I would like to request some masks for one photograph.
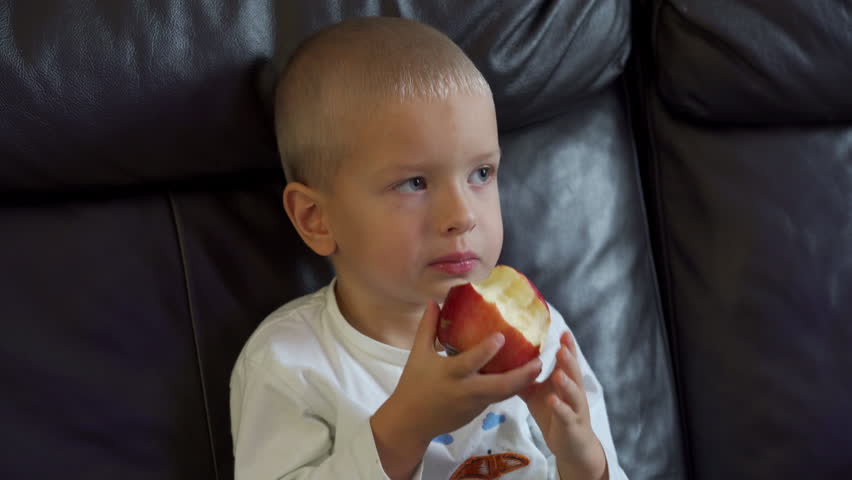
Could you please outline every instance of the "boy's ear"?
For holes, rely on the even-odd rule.
[[[286,185],[283,194],[283,203],[285,211],[305,244],[320,256],[328,256],[335,252],[336,244],[329,226],[325,209],[324,198],[321,193],[301,183],[291,182]]]

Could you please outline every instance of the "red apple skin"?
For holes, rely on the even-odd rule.
[[[510,326],[503,318],[496,306],[488,302],[468,283],[451,288],[446,298],[441,311],[437,336],[440,343],[462,352],[474,347],[494,332],[501,332],[505,339],[504,345],[498,352],[479,372],[484,373],[502,373],[521,366],[540,355],[540,346],[534,346],[516,329]],[[549,310],[543,297],[531,282],[527,279],[537,296]]]

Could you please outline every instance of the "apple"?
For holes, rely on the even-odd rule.
[[[481,369],[480,373],[501,373],[523,365],[539,355],[550,325],[550,313],[546,301],[531,281],[517,270],[505,265],[497,265],[490,273],[489,277],[481,282],[458,285],[451,288],[441,308],[437,338],[450,355],[468,350],[478,344],[494,332],[501,332],[505,339],[504,345],[492,359]]]

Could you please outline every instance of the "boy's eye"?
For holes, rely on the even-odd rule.
[[[476,184],[485,184],[490,180],[493,175],[493,167],[489,166],[483,166],[476,169],[471,175],[469,179],[470,182]]]
[[[403,182],[394,188],[399,191],[404,193],[415,192],[420,191],[426,188],[426,180],[422,177],[413,177]]]

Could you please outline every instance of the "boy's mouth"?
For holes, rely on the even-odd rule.
[[[479,257],[472,252],[456,252],[440,257],[432,261],[429,266],[444,273],[452,275],[461,275],[469,273],[475,269],[479,265],[480,261]]]

